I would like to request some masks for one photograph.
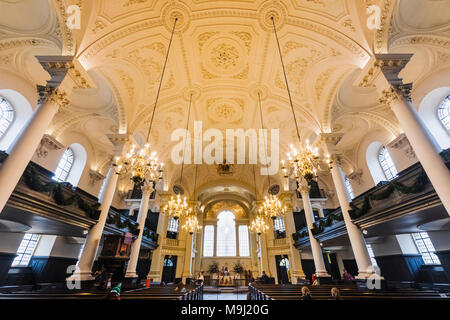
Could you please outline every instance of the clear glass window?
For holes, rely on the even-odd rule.
[[[63,182],[66,181],[74,162],[74,154],[72,150],[73,149],[68,148],[64,153],[60,160],[58,164],[58,166],[53,177],[53,179],[59,182]]]

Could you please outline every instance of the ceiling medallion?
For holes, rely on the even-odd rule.
[[[241,105],[243,103],[237,98],[233,99],[211,99],[207,101],[207,113],[210,119],[217,122],[224,123],[232,123],[241,120],[243,115],[243,109]]]
[[[229,35],[225,36],[216,36],[212,37],[206,41],[201,50],[202,64],[206,71],[216,77],[231,77],[236,76],[243,72],[248,66],[249,57],[245,45],[241,39],[233,35]]]
[[[167,30],[171,31],[174,23],[175,18],[178,18],[177,25],[176,23],[175,33],[181,33],[187,30],[190,24],[190,12],[189,8],[182,4],[178,2],[172,2],[165,6],[162,10],[162,17],[163,23]]]
[[[284,5],[282,5],[280,1],[268,1],[262,6],[258,9],[259,22],[262,28],[266,31],[273,31],[273,26],[271,18],[273,17],[277,28],[281,28],[284,24],[287,16],[287,10]]]

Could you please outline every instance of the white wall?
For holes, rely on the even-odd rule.
[[[438,231],[436,232],[428,232],[428,233],[436,251],[445,251],[450,250],[450,231]]]

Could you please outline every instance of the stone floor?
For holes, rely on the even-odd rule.
[[[243,293],[222,293],[218,294],[210,293],[204,293],[203,298],[205,300],[246,300],[247,298],[247,294]]]

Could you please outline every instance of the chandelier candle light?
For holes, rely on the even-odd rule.
[[[259,210],[257,210],[255,219],[251,221],[250,228],[249,226],[250,231],[254,232],[259,236],[263,233],[267,232],[269,230],[269,226],[266,222],[266,215]],[[256,181],[255,166],[253,166],[254,185],[255,189],[255,203],[257,203],[257,194]]]
[[[267,173],[269,189],[269,197],[266,196],[262,206],[258,209],[258,213],[266,216],[267,217],[275,220],[278,217],[285,217],[287,210],[287,208],[282,206],[281,202],[278,197],[270,192],[270,188],[271,184],[270,175],[268,171],[268,166],[267,168]],[[264,128],[263,116],[262,112],[261,97],[260,92],[258,92],[258,96],[259,108],[260,112],[261,126],[264,133]],[[264,136],[263,142],[264,140],[264,147],[266,159],[266,163],[268,163],[266,140]]]
[[[154,182],[158,179],[162,179],[164,163],[158,163],[158,159],[156,156],[157,152],[151,152],[148,142],[146,145],[138,150],[134,144],[126,155],[122,157],[116,157],[114,161],[113,166],[115,167],[116,173],[121,174],[131,173],[131,179],[137,186],[147,181],[149,183]]]
[[[198,203],[196,203],[194,210],[193,211],[190,207],[188,214],[184,223],[182,227],[183,231],[187,232],[191,235],[201,230],[197,216],[197,214],[199,210]],[[196,196],[197,177],[198,165],[196,165],[195,170],[194,191],[194,202],[198,202],[197,201]]]

